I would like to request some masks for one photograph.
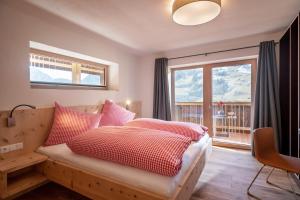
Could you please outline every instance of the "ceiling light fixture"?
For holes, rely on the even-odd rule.
[[[175,22],[181,25],[188,25],[186,26],[197,25],[202,24],[210,21],[217,17],[220,14],[221,10],[221,0],[175,0],[172,7],[172,15],[174,22]]]

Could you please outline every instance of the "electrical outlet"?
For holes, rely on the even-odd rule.
[[[13,151],[16,150],[16,146],[14,144],[10,144],[12,145],[9,145],[9,151]]]
[[[15,150],[23,149],[23,143],[16,143],[15,145],[16,149]]]
[[[10,145],[8,145],[0,147],[0,152],[1,154],[6,153],[10,151]]]
[[[8,145],[0,147],[0,152],[1,154],[6,153],[13,151],[20,150],[18,149],[23,149],[23,143],[16,143],[14,144]]]

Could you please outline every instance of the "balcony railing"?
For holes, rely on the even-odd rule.
[[[212,105],[212,112],[213,128],[212,132],[215,137],[221,137],[225,138],[241,136],[245,137],[242,142],[249,143],[250,139],[250,130],[251,106],[251,102],[214,102]],[[177,121],[191,122],[199,124],[203,124],[203,102],[176,102],[175,107],[175,116]]]

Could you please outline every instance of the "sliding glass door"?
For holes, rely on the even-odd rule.
[[[209,132],[215,142],[222,143],[231,143],[245,145],[251,145],[250,129],[251,123],[251,108],[253,92],[255,81],[256,63],[256,59],[231,62],[211,64],[186,68],[175,68],[171,69],[171,86],[172,108],[173,120],[203,124],[209,128]]]

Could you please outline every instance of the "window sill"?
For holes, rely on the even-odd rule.
[[[34,82],[30,82],[30,84],[31,88],[36,89],[54,89],[71,90],[108,90],[108,87],[106,86],[100,86],[90,85],[72,84],[68,84],[56,83],[52,83]]]

